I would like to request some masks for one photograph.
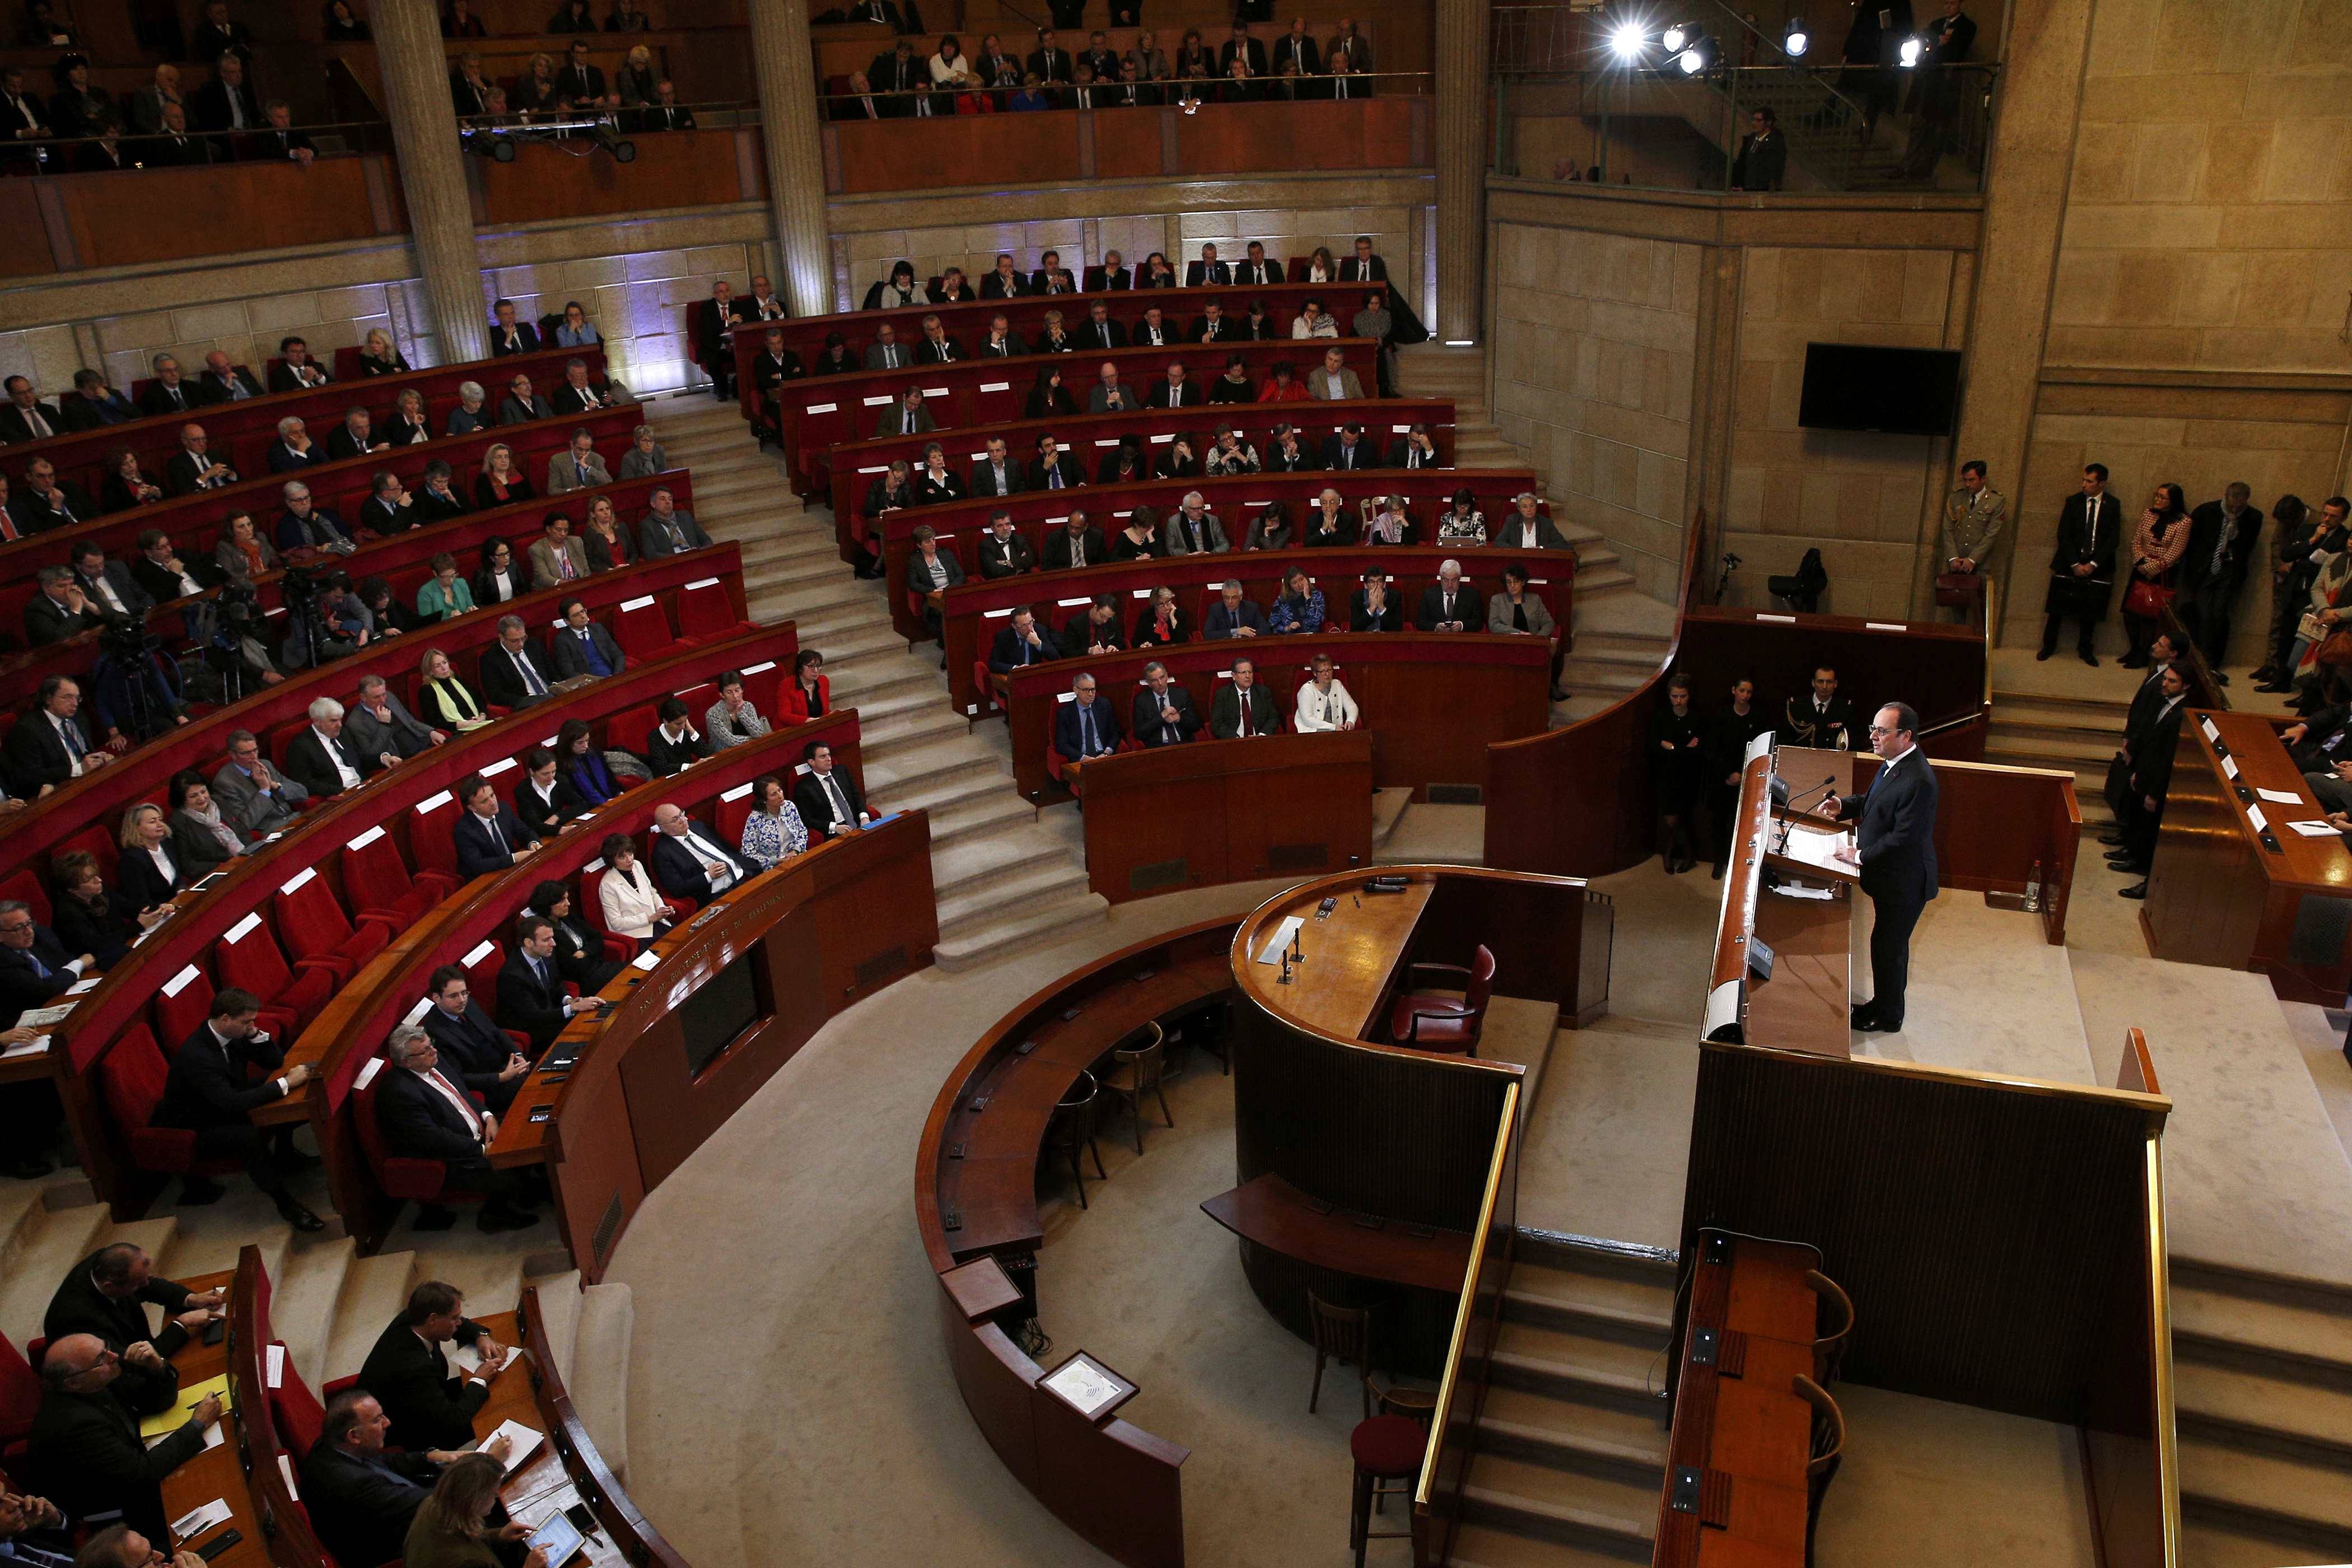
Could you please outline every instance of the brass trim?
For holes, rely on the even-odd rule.
[[[2161,1511],[2163,1568],[2178,1568],[2182,1527],[2179,1492],[2167,1238],[2159,1131],[2151,1129],[2145,1140],[2146,1201],[2148,1216],[2147,1237],[2155,1382],[2154,1420],[2158,1437],[2158,1463]]]
[[[1508,1085],[1499,1120],[1497,1135],[1447,1357],[1432,1416],[1431,1432],[1414,1499],[1416,1512],[1425,1512],[1430,1506],[1434,1475],[1456,1390],[1468,1329],[1476,1306],[1477,1290],[1503,1172],[1517,1127],[1517,1114],[1520,1086],[1515,1081]]]

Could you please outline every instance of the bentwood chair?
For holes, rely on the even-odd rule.
[[[1816,1338],[1813,1343],[1813,1380],[1825,1389],[1835,1384],[1846,1345],[1856,1319],[1854,1310],[1848,1293],[1820,1270],[1807,1270],[1806,1280],[1816,1294]]]
[[[1048,1142],[1056,1152],[1066,1158],[1076,1185],[1082,1208],[1088,1208],[1080,1154],[1090,1153],[1097,1167],[1098,1180],[1108,1180],[1094,1134],[1094,1110],[1099,1096],[1099,1082],[1091,1071],[1082,1070],[1076,1084],[1058,1102],[1048,1128]]]
[[[1805,1559],[1808,1568],[1811,1568],[1818,1521],[1824,1496],[1841,1464],[1846,1426],[1841,1411],[1830,1394],[1811,1378],[1799,1373],[1792,1378],[1792,1391],[1812,1406],[1810,1455],[1807,1467],[1808,1510]]]
[[[1372,1331],[1372,1313],[1370,1308],[1350,1308],[1327,1301],[1309,1289],[1307,1295],[1312,1339],[1316,1353],[1314,1378],[1310,1390],[1309,1412],[1317,1412],[1321,1381],[1328,1360],[1355,1367],[1362,1387],[1364,1416],[1371,1418],[1373,1389],[1369,1381]]]
[[[1150,1043],[1136,1048],[1115,1050],[1112,1055],[1117,1064],[1100,1077],[1101,1091],[1126,1103],[1133,1115],[1135,1144],[1139,1156],[1144,1152],[1141,1126],[1141,1102],[1148,1094],[1156,1100],[1167,1126],[1172,1131],[1174,1124],[1162,1088],[1165,1038],[1161,1026],[1155,1020],[1145,1025]]]

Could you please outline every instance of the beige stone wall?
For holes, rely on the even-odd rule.
[[[1943,347],[1954,310],[1955,252],[1929,250],[1870,250],[1755,247],[1744,253],[1737,325],[1737,366],[1723,547],[1744,557],[1727,603],[1766,606],[1766,578],[1792,572],[1807,548],[1820,547],[1832,586],[1821,607],[1830,613],[1897,617],[1907,615],[1931,490],[1944,467],[1946,441],[1928,437],[1800,429],[1797,420],[1807,343],[1814,341],[1916,348]]]
[[[748,288],[758,244],[740,240],[685,247],[489,268],[482,273],[485,316],[497,298],[512,299],[522,319],[561,312],[568,301],[580,302],[604,336],[610,372],[640,395],[698,384],[705,378],[688,357],[684,314],[687,306],[709,296],[715,280],[724,277],[740,293]]]
[[[1679,576],[1688,510],[1686,493],[1703,248],[1697,245],[1499,222],[1492,226],[1490,276],[1492,414],[1506,437],[1530,449],[1555,510],[1602,531],[1621,552],[1643,592],[1667,598]]]

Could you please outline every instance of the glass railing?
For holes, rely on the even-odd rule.
[[[1349,100],[1390,97],[1426,97],[1432,90],[1433,76],[1424,72],[1365,72],[1339,75],[1269,75],[1243,79],[1213,78],[1162,79],[1148,81],[1021,83],[991,88],[972,82],[900,93],[877,92],[820,95],[820,114],[826,120],[910,118],[922,111],[931,116],[1129,107],[1176,107],[1191,112],[1202,107],[1227,103]]]
[[[56,175],[276,160],[278,130],[266,126],[247,130],[189,131],[148,135],[121,131],[102,136],[13,141],[0,144],[0,171]],[[298,152],[306,151],[313,157],[392,152],[391,126],[380,120],[289,126],[286,132],[285,153],[291,162]]]

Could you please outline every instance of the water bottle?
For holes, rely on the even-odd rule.
[[[2042,909],[2042,868],[2038,858],[2033,861],[2024,893],[2024,910],[2029,912],[2040,912]]]

